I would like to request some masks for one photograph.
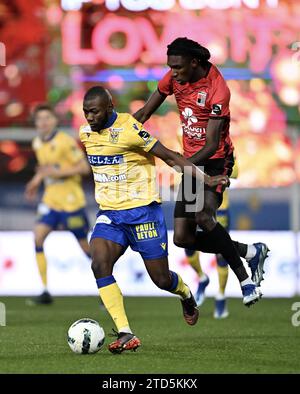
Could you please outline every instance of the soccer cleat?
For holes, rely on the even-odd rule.
[[[49,304],[48,305],[53,303],[53,299],[49,292],[48,291],[44,291],[43,293],[36,297],[34,297],[27,302],[28,304],[32,305],[36,304],[43,305]]]
[[[253,284],[248,284],[241,287],[243,295],[243,301],[244,305],[249,307],[253,304],[257,302],[262,297],[262,293],[261,292],[257,286]]]
[[[203,303],[205,299],[205,290],[208,285],[210,281],[207,275],[204,276],[206,277],[203,281],[199,281],[198,287],[195,298],[196,300],[197,306],[201,306]]]
[[[181,302],[183,310],[183,315],[186,322],[190,325],[195,325],[197,322],[199,315],[199,311],[198,311],[196,302],[192,294],[190,294],[192,295],[188,298],[184,300],[181,300]]]
[[[216,301],[215,302],[215,306],[214,317],[216,319],[224,319],[228,317],[229,315],[226,304],[227,302],[225,297],[214,300]]]
[[[117,340],[116,340],[110,344],[109,344],[108,348],[111,353],[119,354],[126,350],[136,351],[137,348],[141,346],[141,342],[134,334],[121,332],[119,333],[114,330],[114,334],[110,334],[113,336],[117,336]]]
[[[265,261],[268,256],[269,249],[266,244],[262,243],[254,243],[254,245],[256,249],[256,253],[254,257],[252,259],[248,260],[248,266],[250,267],[252,275],[251,277],[252,281],[257,285],[255,286],[259,286],[261,282],[264,278],[263,279],[263,274],[266,272],[263,270]]]

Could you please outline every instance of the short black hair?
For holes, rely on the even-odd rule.
[[[102,86],[94,86],[87,90],[87,91],[84,96],[84,100],[92,99],[96,97],[109,97],[108,91]]]
[[[211,56],[211,55],[208,49],[202,46],[197,42],[187,38],[188,37],[179,37],[167,46],[167,55],[170,56],[170,55],[187,57],[196,58],[202,64],[207,63]]]
[[[55,111],[52,106],[46,103],[41,103],[43,104],[38,104],[34,109],[32,115],[33,119],[35,119],[38,113],[42,111],[48,111],[54,116],[57,118],[57,115]]]

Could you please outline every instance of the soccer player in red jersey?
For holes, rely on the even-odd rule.
[[[183,130],[183,144],[184,156],[198,166],[202,166],[209,175],[231,174],[234,161],[233,152],[234,148],[229,134],[230,116],[229,104],[230,98],[230,91],[220,71],[209,61],[210,53],[207,48],[192,40],[185,38],[177,38],[168,47],[167,53],[169,70],[158,84],[158,88],[141,109],[134,114],[135,118],[143,123],[148,120],[154,111],[161,105],[168,95],[175,95]],[[191,202],[195,207],[195,201],[187,200],[185,196],[187,189],[195,190],[195,182],[183,177],[179,196],[176,203],[174,216],[175,220],[174,243],[178,246],[210,253],[221,254],[228,263],[236,275],[240,283],[243,295],[243,301],[245,305],[249,306],[260,299],[261,293],[258,287],[263,278],[263,267],[268,251],[267,245],[260,243],[248,245],[233,241],[224,227],[216,221],[216,212],[222,201],[223,187],[219,186],[213,188],[205,186],[204,197],[199,202],[200,194],[196,197],[196,209],[192,212]],[[250,279],[240,257],[246,258],[252,274]],[[196,230],[200,227],[201,231]]]

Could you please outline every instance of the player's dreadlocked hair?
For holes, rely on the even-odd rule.
[[[209,60],[211,56],[209,50],[198,43],[192,40],[185,37],[180,37],[176,39],[171,43],[167,47],[167,55],[182,56],[186,56],[198,59],[199,63],[204,64]]]

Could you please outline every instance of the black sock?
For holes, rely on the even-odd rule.
[[[209,253],[221,254],[228,263],[236,275],[240,282],[248,278],[248,275],[244,267],[239,255],[238,251],[230,237],[229,233],[218,222],[213,230],[209,232],[201,232],[197,233],[196,237],[195,250],[199,250],[205,252],[209,249]]]
[[[211,238],[207,232],[201,231],[197,231],[196,236],[198,246],[199,245],[201,245],[201,251],[207,253],[215,253],[214,251],[216,246],[214,240],[211,240]],[[236,248],[241,258],[242,256],[244,259],[247,253],[248,245],[237,241],[232,240],[232,241]]]
[[[242,256],[244,259],[247,253],[248,245],[243,243],[238,242],[233,240],[234,241],[232,241],[238,251],[238,252],[241,258]]]

